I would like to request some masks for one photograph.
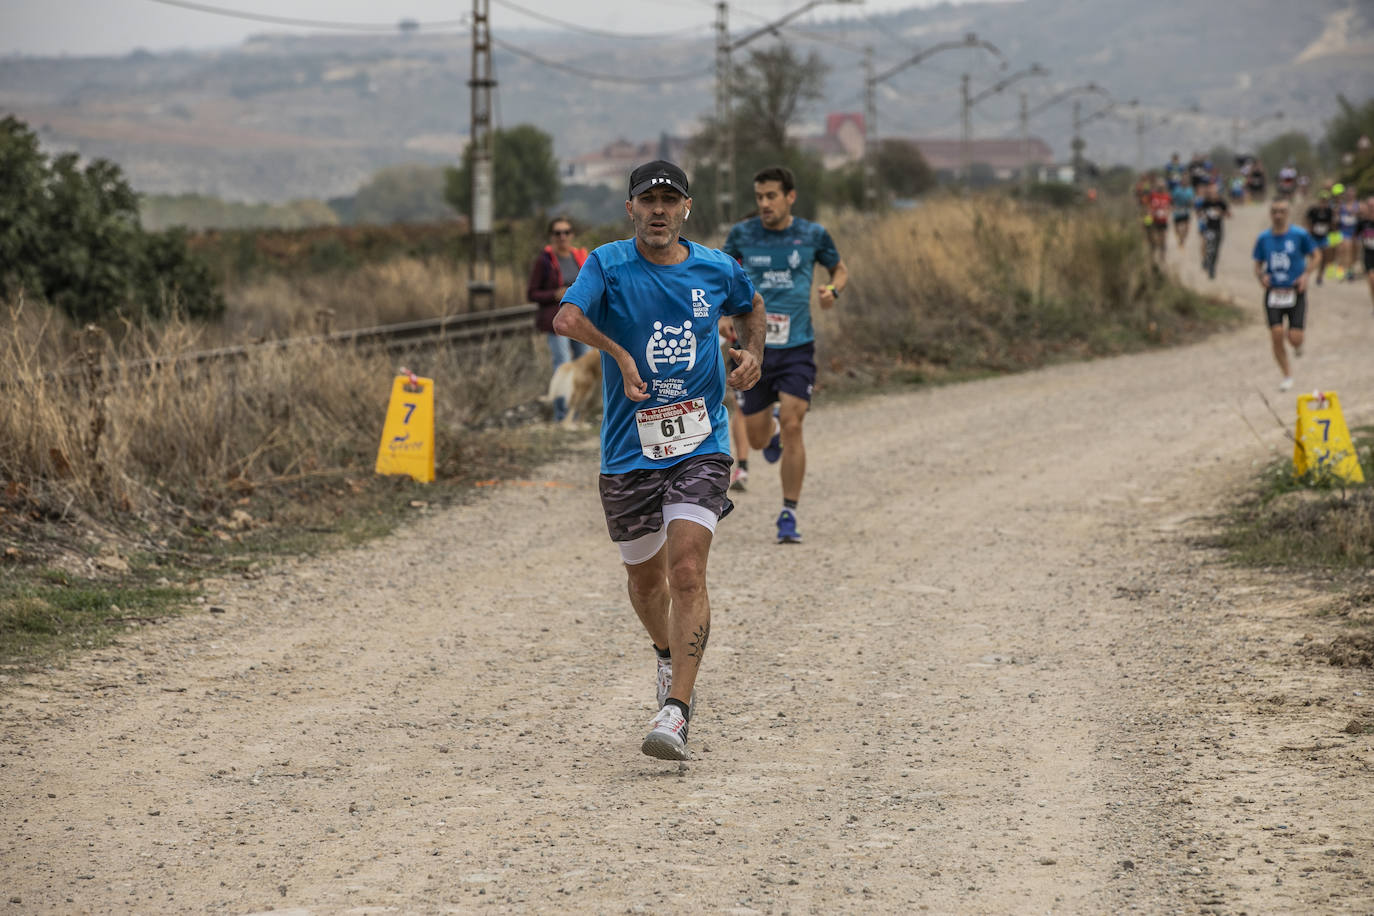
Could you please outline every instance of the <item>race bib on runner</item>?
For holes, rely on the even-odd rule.
[[[692,451],[711,434],[712,429],[709,412],[703,397],[637,411],[636,419],[642,452],[648,459],[659,460],[682,456]]]
[[[1282,289],[1271,289],[1268,294],[1268,305],[1272,308],[1285,309],[1294,307],[1296,303],[1296,290],[1292,288],[1286,288]]]
[[[1328,224],[1324,223],[1313,223],[1313,234],[1317,236],[1323,236],[1328,234],[1329,230]]]
[[[766,331],[765,344],[771,346],[785,346],[789,340],[790,332],[790,316],[786,314],[766,313]]]
[[[1374,234],[1366,234],[1363,238],[1363,244],[1366,249],[1374,249]]]

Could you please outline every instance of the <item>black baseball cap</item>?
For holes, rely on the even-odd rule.
[[[655,160],[635,168],[631,174],[629,182],[629,197],[632,199],[652,187],[665,184],[682,194],[684,197],[688,196],[688,180],[683,170],[673,163],[663,160]]]

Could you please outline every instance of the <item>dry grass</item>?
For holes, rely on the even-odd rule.
[[[1057,359],[1111,354],[1175,341],[1225,320],[1227,310],[1197,296],[1151,267],[1139,231],[1131,224],[1097,212],[1041,209],[993,198],[943,198],[912,211],[888,215],[868,225],[857,220],[831,225],[853,277],[844,308],[822,316],[820,337],[831,361],[844,365],[884,363],[924,378],[949,373],[1017,371]]]
[[[0,386],[6,407],[0,414],[0,476],[9,510],[53,515],[165,511],[223,503],[237,494],[269,483],[306,479],[313,475],[370,474],[394,370],[400,362],[436,379],[440,452],[459,430],[514,402],[534,397],[542,390],[548,360],[530,338],[494,344],[486,352],[427,349],[403,357],[309,344],[284,350],[261,350],[241,363],[117,373],[116,363],[153,354],[171,355],[204,346],[203,329],[175,322],[147,332],[130,331],[117,340],[103,331],[74,329],[50,311],[30,305],[11,307],[0,330]],[[74,373],[53,378],[53,369]]]
[[[225,342],[282,337],[375,326],[463,313],[469,310],[467,266],[454,264],[451,259],[402,257],[349,271],[300,275],[269,274],[227,289],[228,308],[220,334]],[[508,269],[496,272],[496,301],[511,304],[525,301],[525,278]]]

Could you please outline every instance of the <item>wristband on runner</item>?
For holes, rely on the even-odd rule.
[[[838,298],[839,294],[839,290],[836,288],[834,284],[828,284],[823,288],[830,291],[832,295],[832,298]]]

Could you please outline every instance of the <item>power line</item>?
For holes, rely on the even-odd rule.
[[[709,69],[685,73],[667,74],[651,77],[637,77],[597,72],[574,65],[546,58],[513,44],[493,37],[492,44],[504,50],[543,66],[572,74],[588,80],[613,83],[652,84],[700,78],[714,72]]]
[[[395,32],[401,28],[401,22],[410,22],[406,20],[390,23],[365,23],[307,19],[277,16],[215,6],[182,0],[148,0],[164,5],[231,18],[275,24],[313,28],[371,32]],[[452,29],[467,25],[468,19],[464,18],[421,23],[414,23],[412,27],[429,31]]]
[[[863,47],[851,43],[846,40],[818,33],[795,27],[784,27],[777,30],[798,38],[808,41],[829,45],[860,54],[864,53]]]
[[[507,8],[531,18],[566,30],[603,38],[641,40],[653,40],[688,36],[700,32],[709,26],[705,24],[677,30],[649,33],[628,33],[603,30],[568,21],[533,10],[508,0],[490,0],[495,4]]]

